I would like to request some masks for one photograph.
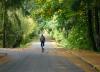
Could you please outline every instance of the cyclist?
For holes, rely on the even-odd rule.
[[[42,34],[40,38],[41,45],[42,51],[43,52],[44,51],[45,39],[44,35]]]

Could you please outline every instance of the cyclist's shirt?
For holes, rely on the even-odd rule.
[[[43,36],[41,36],[40,39],[41,42],[45,42],[45,37]]]

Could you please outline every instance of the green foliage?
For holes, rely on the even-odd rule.
[[[1,42],[0,40],[0,46],[3,47],[2,45],[4,44],[4,40],[5,42],[5,47],[19,47],[21,43],[25,43],[24,44],[28,42],[29,42],[30,38],[33,38],[29,36],[34,32],[34,34],[35,34],[36,31],[35,31],[37,27],[36,23],[30,15],[26,15],[25,16],[24,11],[27,11],[31,8],[27,8],[25,7],[24,9],[25,4],[24,6],[24,2],[28,1],[26,0],[22,0],[16,1],[17,0],[12,1],[12,0],[7,1],[9,0],[5,1],[5,0],[1,2],[2,4],[2,6],[0,6],[4,12],[1,11],[0,18],[2,18],[0,22],[2,26],[0,26],[1,27],[0,32],[1,33],[0,36],[1,34],[0,38]],[[4,20],[4,24],[3,22]],[[35,36],[35,35],[32,35],[34,36]]]
[[[6,1],[4,0],[4,5],[1,1],[0,4],[1,9],[0,16],[0,45],[2,45],[2,42],[3,34],[6,34],[5,38],[6,40],[6,46],[9,47],[16,47],[21,45],[19,44],[25,44],[31,41],[34,36],[38,35],[41,31],[46,30],[47,30],[51,37],[57,41],[58,42],[65,47],[69,48],[73,48],[78,49],[76,48],[87,49],[92,49],[93,46],[91,41],[92,41],[89,36],[89,28],[88,23],[89,25],[87,18],[88,20],[88,18],[87,14],[88,10],[92,9],[92,11],[95,7],[99,7],[99,3],[100,1],[98,0],[94,1],[96,0],[17,0],[8,0]],[[6,20],[4,24],[2,18],[3,20],[2,14],[3,16],[3,11],[5,11],[5,18]],[[3,24],[5,28],[5,31],[3,31]],[[96,21],[95,20],[97,19],[93,19],[95,24]],[[4,10],[2,11],[1,7],[2,8],[3,6]],[[96,31],[94,26],[94,31]],[[98,15],[100,16],[99,12]],[[92,12],[95,13],[95,12],[96,11]]]
[[[86,12],[87,4],[89,5],[94,1],[90,2],[81,0],[74,0],[76,1],[70,0],[47,0],[42,3],[41,0],[40,0],[38,6],[35,6],[35,10],[32,14],[32,16],[36,19],[39,24],[40,29],[40,31],[42,27],[42,31],[44,29],[46,29],[50,35],[54,39],[58,42],[65,47],[69,48],[90,49],[92,48],[91,40],[90,40],[88,32],[88,26]],[[38,3],[37,1],[36,5]]]
[[[0,47],[2,47],[3,42],[2,44],[3,34],[2,35],[3,28],[3,11],[2,6],[2,2],[0,0]]]
[[[77,22],[77,23],[71,30],[71,31],[68,36],[68,40],[70,47],[75,48],[87,49],[91,48],[89,49],[93,48],[91,47],[91,43],[89,39],[88,30],[88,26],[87,25],[84,17],[78,17]]]
[[[33,19],[31,17],[24,17],[19,10],[18,11],[16,11],[17,16],[20,22],[20,26],[18,20],[16,20],[16,17],[15,18],[10,16],[9,17],[11,17],[11,18],[9,18],[12,22],[11,22],[12,24],[11,25],[12,25],[12,31],[14,34],[12,36],[14,37],[8,37],[8,38],[11,38],[12,40],[8,40],[8,41],[11,41],[12,43],[9,43],[9,45],[12,44],[11,46],[14,45],[13,43],[15,43],[16,44],[16,39],[18,39],[20,36],[22,39],[21,40],[23,44],[23,41],[25,41],[26,44],[26,40],[28,42],[29,35],[32,33],[32,31],[34,31],[36,29],[36,24],[35,21],[33,21]],[[10,30],[7,30],[10,31],[11,34],[11,31]],[[14,21],[13,19],[15,19]],[[15,42],[13,42],[15,40]],[[17,12],[18,12],[18,13]],[[13,18],[13,19],[12,19]],[[8,28],[9,28],[9,27]],[[13,41],[12,40],[13,40]]]

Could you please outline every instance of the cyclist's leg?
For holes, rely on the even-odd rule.
[[[41,50],[43,53],[42,47],[43,49],[42,43],[41,41]]]
[[[43,41],[43,45],[44,47],[44,43]]]
[[[42,41],[41,43],[41,48],[42,46]]]
[[[44,52],[44,50],[43,45],[44,47],[44,42],[42,42],[42,52]]]

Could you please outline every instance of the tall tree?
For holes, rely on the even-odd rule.
[[[2,0],[4,13],[3,14],[3,48],[7,47],[6,46],[6,28],[7,16],[7,8],[6,4],[7,6],[7,1],[6,0]]]
[[[94,18],[95,16],[94,20],[95,22],[94,21],[95,25],[96,36],[95,34],[96,44],[97,47],[100,51],[100,18],[99,14],[100,10],[100,4],[99,6],[100,2],[99,0],[95,0],[94,9]]]

